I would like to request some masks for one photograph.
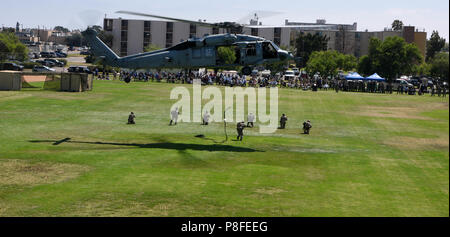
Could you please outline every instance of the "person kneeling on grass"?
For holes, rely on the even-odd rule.
[[[243,137],[243,132],[245,125],[245,123],[244,122],[241,122],[237,123],[237,132],[238,134],[237,139],[238,141],[242,141]]]
[[[249,113],[248,118],[247,128],[248,127],[249,127],[253,128],[254,126],[255,115],[253,113]]]
[[[136,116],[135,116],[133,112],[131,112],[128,118],[128,123],[126,124],[135,124],[135,120],[134,120]]]
[[[208,125],[209,124],[209,120],[210,116],[208,112],[206,111],[204,115],[203,116],[203,121],[202,125]]]
[[[303,123],[303,126],[304,134],[309,134],[310,130],[312,127],[310,120],[307,120],[307,121]]]

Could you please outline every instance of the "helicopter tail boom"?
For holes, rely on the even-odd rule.
[[[98,38],[97,33],[95,30],[91,29],[87,29],[83,34],[88,43],[91,48],[91,50],[94,55],[103,59],[104,63],[111,66],[120,66],[120,57],[115,53],[102,41]]]

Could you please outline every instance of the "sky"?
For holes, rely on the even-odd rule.
[[[265,25],[284,25],[285,20],[300,22],[314,22],[318,19],[326,19],[328,23],[352,24],[357,21],[359,31],[382,31],[385,27],[389,27],[395,19],[403,20],[404,25],[416,26],[419,30],[425,29],[429,38],[433,30],[437,30],[442,38],[449,39],[449,0],[347,0],[343,1],[327,0],[314,1],[294,0],[194,0],[190,1],[186,0],[84,0],[71,1],[50,0],[16,0],[8,2],[6,7],[3,3],[0,9],[0,25],[15,27],[17,21],[25,28],[45,28],[49,29],[59,25],[72,29],[84,29],[88,25],[102,25],[104,16],[116,18],[120,17],[128,19],[144,19],[139,17],[118,14],[114,12],[121,10],[126,10],[192,20],[205,19],[209,22],[238,21],[248,16],[253,12],[257,11],[261,12],[260,21]]]

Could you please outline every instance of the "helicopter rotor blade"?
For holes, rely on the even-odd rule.
[[[89,10],[85,10],[78,13],[77,16],[78,20],[83,24],[83,27],[88,27],[96,25],[100,25],[102,21],[102,12],[101,12],[97,10],[91,10],[93,9]]]
[[[216,24],[203,22],[198,21],[194,21],[182,19],[175,18],[169,17],[161,16],[150,14],[141,13],[129,11],[125,11],[121,10],[123,11],[118,11],[115,13],[133,15],[146,17],[157,18],[162,19],[175,21],[192,24],[208,27],[217,27]]]

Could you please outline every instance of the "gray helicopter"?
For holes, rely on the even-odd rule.
[[[281,49],[273,42],[264,38],[241,34],[234,34],[230,32],[242,31],[242,26],[234,22],[214,23],[198,22],[158,16],[146,14],[124,11],[117,12],[122,13],[142,16],[153,17],[192,23],[204,26],[226,28],[228,33],[224,34],[210,35],[200,38],[190,39],[168,48],[154,51],[121,57],[117,56],[108,46],[97,37],[97,32],[89,27],[83,34],[91,48],[92,53],[103,61],[103,64],[115,67],[134,69],[150,69],[173,68],[195,69],[202,68],[211,68],[215,69],[239,66],[243,66],[242,74],[247,75],[251,74],[253,66],[275,63],[294,59],[292,53]],[[228,47],[235,51],[236,60],[231,63],[225,63],[218,55],[218,51],[220,47]]]

